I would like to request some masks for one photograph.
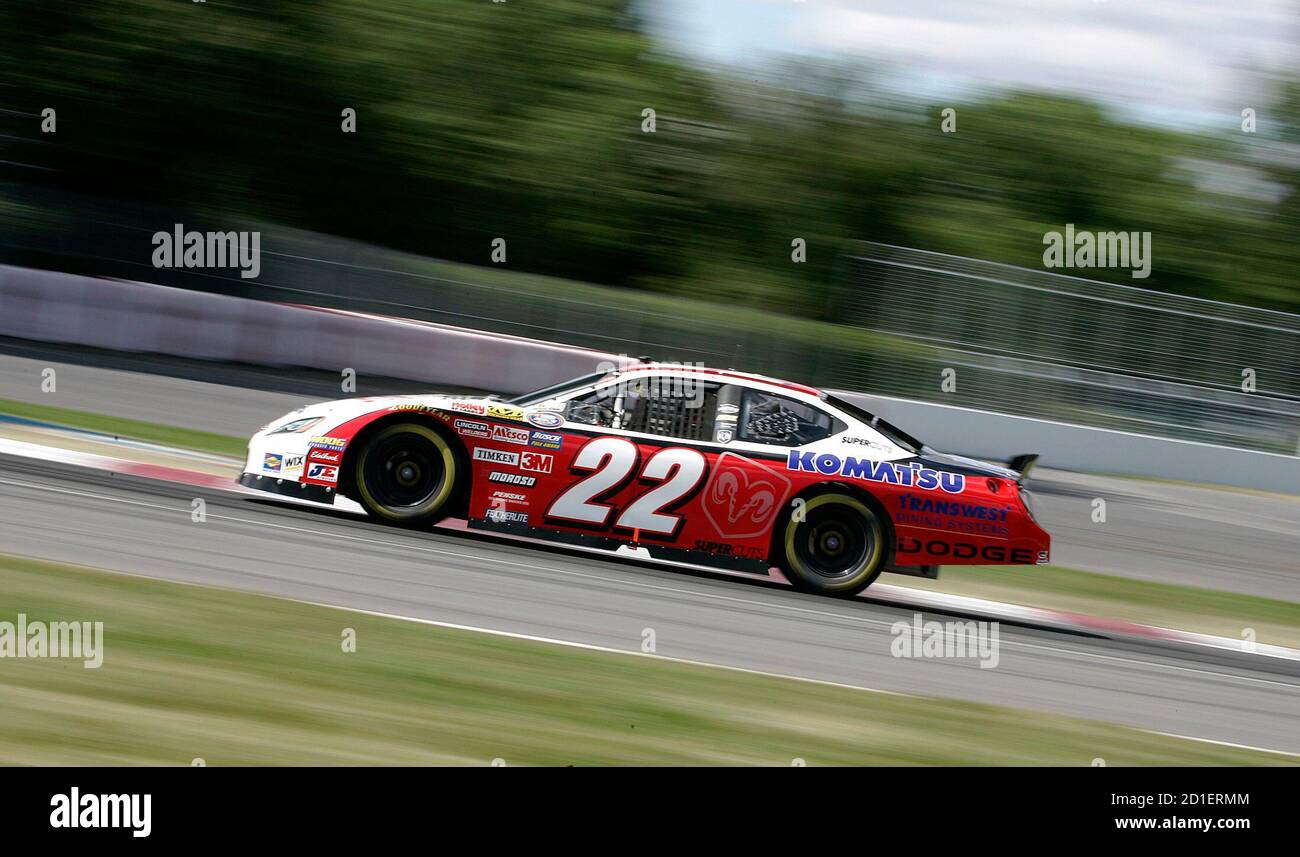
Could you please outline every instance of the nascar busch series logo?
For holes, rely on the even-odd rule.
[[[843,476],[873,482],[897,484],[927,490],[941,489],[945,492],[955,494],[963,492],[965,487],[965,475],[940,471],[924,467],[918,462],[899,464],[888,462],[875,462],[850,456],[842,458],[835,454],[791,451],[787,463],[788,470]]]
[[[779,504],[790,490],[790,479],[756,461],[726,451],[720,456],[712,478],[705,491],[702,505],[705,515],[723,539],[738,540],[762,535]]]

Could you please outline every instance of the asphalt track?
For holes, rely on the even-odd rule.
[[[1053,537],[1053,562],[1057,565],[1158,582],[1177,583],[1300,602],[1300,497],[1061,472],[1039,469],[1031,480],[1040,520]],[[91,350],[0,338],[0,397],[239,436],[248,435],[273,418],[305,403],[344,396],[337,374],[245,366]],[[390,379],[361,377],[355,396],[418,391],[419,385]],[[41,371],[49,366],[57,371],[57,393],[41,392]],[[1106,499],[1106,522],[1093,521],[1094,499]],[[908,430],[924,438],[924,427],[906,426]]]
[[[984,702],[1113,721],[1159,731],[1300,754],[1300,677],[1294,664],[1255,665],[1240,655],[1197,653],[1002,625],[998,667],[982,670],[976,660],[893,658],[891,624],[912,619],[912,611],[875,604],[835,601],[771,587],[481,539],[468,534],[409,532],[333,513],[28,460],[0,456],[0,552],[560,640],[638,651],[644,628],[654,628],[660,655],[887,690]],[[191,501],[197,495],[207,502],[207,521],[191,521]],[[1005,758],[1009,748],[990,748],[991,758]]]

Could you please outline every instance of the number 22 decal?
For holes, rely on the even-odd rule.
[[[545,517],[572,526],[606,529],[616,507],[603,501],[625,487],[631,481],[640,457],[636,445],[630,440],[619,437],[601,437],[588,442],[576,454],[571,465],[571,470],[590,473],[561,492],[550,505]],[[617,517],[613,527],[673,538],[681,528],[685,518],[670,512],[693,494],[702,484],[707,468],[704,456],[696,450],[682,447],[664,447],[651,454],[640,472],[640,481],[657,484],[631,501]]]

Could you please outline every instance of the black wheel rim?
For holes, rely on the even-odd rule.
[[[388,508],[409,508],[421,506],[440,491],[445,474],[442,450],[428,438],[417,434],[398,434],[380,440],[367,452],[362,470],[367,489],[377,502]]]
[[[851,577],[859,571],[874,547],[873,536],[861,514],[848,507],[831,504],[810,511],[806,520],[799,525],[794,542],[802,565],[819,576],[833,580]]]

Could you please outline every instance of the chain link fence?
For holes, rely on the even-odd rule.
[[[852,387],[882,393],[901,388],[916,390],[927,400],[1048,419],[1293,454],[1300,442],[1300,316],[895,246],[865,243],[850,254],[841,312],[842,323],[904,339],[916,346],[917,361],[885,361],[861,366],[844,379]],[[954,369],[955,389],[945,392],[941,386],[944,368]]]

